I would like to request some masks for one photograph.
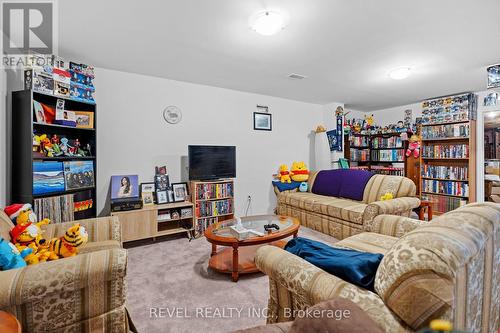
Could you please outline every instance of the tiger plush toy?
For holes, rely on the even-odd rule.
[[[78,254],[78,248],[83,245],[88,241],[88,235],[86,231],[85,227],[81,226],[77,223],[67,230],[64,236],[57,238],[51,239],[49,247],[49,251],[53,252],[59,256],[65,258],[74,256]]]

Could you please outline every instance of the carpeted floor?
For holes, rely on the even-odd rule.
[[[185,238],[174,238],[148,245],[134,247],[128,249],[128,308],[135,324],[140,333],[209,333],[213,332],[222,333],[266,323],[264,316],[260,316],[267,306],[268,292],[268,278],[262,274],[243,275],[237,283],[231,282],[229,275],[220,274],[207,268],[211,246],[203,237],[190,242]],[[328,243],[334,243],[335,239],[302,226],[298,235]]]

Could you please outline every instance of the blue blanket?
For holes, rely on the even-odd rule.
[[[299,187],[301,183],[302,182],[297,182],[293,181],[290,183],[282,183],[279,181],[274,181],[273,180],[272,185],[277,187],[280,192],[282,192],[288,190],[293,190]]]
[[[347,249],[334,248],[322,243],[304,238],[298,237],[289,241],[285,247],[285,250],[302,258],[314,265],[348,282],[369,290],[374,290],[374,282],[376,271],[384,255],[370,253]]]

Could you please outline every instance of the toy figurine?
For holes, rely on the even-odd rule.
[[[52,147],[51,145],[53,156],[61,156],[63,153],[60,148],[60,141],[59,137],[55,134],[51,137],[51,141]]]
[[[412,155],[413,153],[414,158],[418,158],[420,153],[420,138],[415,134],[413,134],[410,138],[409,142],[409,146],[406,152],[406,157],[408,157]]]
[[[70,141],[66,138],[64,137],[60,139],[61,143],[60,144],[60,148],[64,155],[67,156],[72,156],[71,152],[70,151],[70,146],[68,145],[68,141]]]

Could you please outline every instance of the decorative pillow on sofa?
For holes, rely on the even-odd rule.
[[[320,242],[315,241],[300,237],[298,237],[289,241],[284,249],[289,252],[302,258],[319,268],[340,278],[346,281],[366,289],[374,291],[374,282],[377,269],[383,257],[383,254],[376,254],[347,249],[334,248]]]
[[[334,170],[325,170],[319,171],[315,179],[311,192],[315,194],[336,197],[341,197],[358,201],[362,201],[365,187],[369,180],[373,175],[373,173],[364,170],[342,169],[338,169]]]

